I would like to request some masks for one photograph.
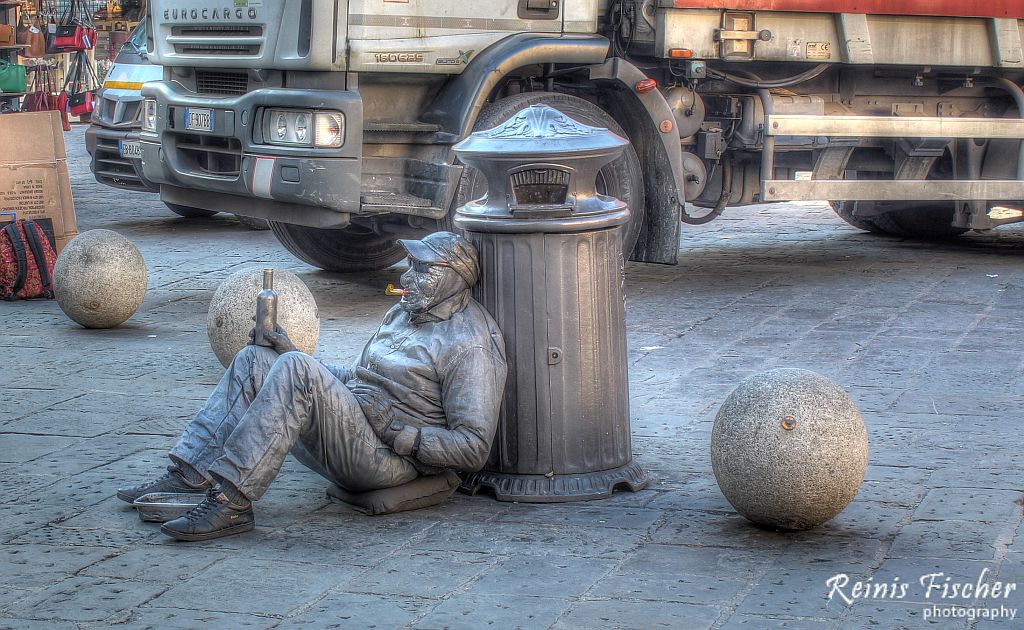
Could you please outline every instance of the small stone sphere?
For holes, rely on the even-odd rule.
[[[136,246],[124,236],[110,230],[97,229],[83,232],[71,241],[59,255],[54,267],[53,284],[56,301],[65,314],[83,327],[99,329],[114,328],[127,320],[141,307],[147,290],[148,275],[144,259]]]
[[[800,369],[777,369],[755,375],[742,382],[727,398],[716,416],[711,437],[711,454],[714,473],[722,493],[740,514],[758,525],[779,530],[803,530],[815,527],[833,518],[852,501],[864,480],[868,459],[868,436],[862,416],[847,393],[839,386],[820,374]]]
[[[216,290],[209,308],[207,320],[208,335],[212,349],[223,366],[229,366],[235,355],[249,343],[249,332],[253,329],[257,294],[262,290],[263,267],[240,270],[228,277]],[[278,294],[278,325],[285,330],[294,345],[300,350],[311,355],[315,352],[320,332],[320,322],[318,310],[314,297],[306,285],[295,275],[285,270],[274,269],[274,289]]]

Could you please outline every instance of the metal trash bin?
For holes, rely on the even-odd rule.
[[[482,277],[473,294],[495,318],[506,338],[508,379],[497,433],[487,466],[463,479],[463,490],[472,494],[487,486],[499,501],[562,502],[609,497],[615,489],[640,490],[648,484],[647,475],[631,457],[627,357],[624,321],[622,231],[631,213],[623,201],[596,194],[598,171],[621,154],[629,142],[610,131],[583,125],[546,105],[529,107],[495,129],[475,133],[454,148],[461,161],[480,170],[487,180],[488,194],[456,211],[455,225],[465,231],[480,253]]]

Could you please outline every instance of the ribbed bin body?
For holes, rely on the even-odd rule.
[[[646,478],[638,466],[633,465],[630,436],[628,376],[622,285],[621,227],[576,233],[497,234],[467,233],[480,253],[483,275],[474,295],[496,319],[505,336],[509,373],[498,431],[487,467],[466,481],[491,487],[499,498],[521,501],[565,501],[606,497],[620,483],[635,490]]]
[[[617,228],[595,232],[571,234],[470,235],[482,256],[483,268],[489,272],[476,296],[495,317],[503,331],[510,331],[508,350],[514,364],[500,430],[490,464],[500,471],[523,474],[565,474],[606,470],[627,464],[631,460],[625,337],[621,281],[621,237]],[[522,270],[512,274],[499,273],[503,269]]]
[[[489,487],[499,500],[530,502],[560,502],[608,497],[616,488],[641,489],[648,480],[631,456],[627,357],[624,319],[622,231],[631,214],[624,202],[595,193],[595,179],[600,168],[619,155],[627,142],[604,129],[582,126],[549,107],[532,107],[494,130],[478,133],[455,148],[461,159],[487,176],[488,195],[457,210],[455,222],[479,251],[482,275],[473,295],[495,318],[505,337],[508,376],[498,429],[487,466],[463,479],[463,489],[470,492]]]

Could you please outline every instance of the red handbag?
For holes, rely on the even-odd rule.
[[[66,52],[83,51],[91,49],[95,46],[96,34],[96,30],[75,24],[58,26],[56,35],[54,39],[54,47],[60,52]]]
[[[67,78],[58,100],[58,106],[65,121],[68,113],[75,116],[83,117],[89,115],[95,110],[96,100],[96,91],[99,87],[95,72],[88,57],[85,52],[78,52],[69,67]],[[70,129],[69,125],[65,122],[65,130]]]
[[[59,111],[57,96],[55,72],[54,68],[45,64],[41,64],[28,68],[29,80],[29,87],[22,106],[22,111],[33,112],[55,110]]]
[[[57,108],[61,115],[63,131],[71,131],[71,127],[68,114],[68,105],[69,97],[67,91],[61,91],[57,98]]]
[[[62,15],[54,36],[53,47],[57,52],[72,52],[89,50],[95,46],[97,33],[91,15],[87,7],[83,6],[82,0],[72,0]]]
[[[91,91],[85,91],[87,92],[75,93],[70,94],[68,98],[69,111],[71,115],[77,116],[81,116],[92,113],[95,109],[95,92]]]

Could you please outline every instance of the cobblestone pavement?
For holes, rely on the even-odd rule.
[[[206,341],[205,318],[211,293],[229,272],[268,263],[297,273],[313,289],[324,321],[318,356],[351,362],[392,301],[382,290],[401,270],[353,276],[320,273],[296,261],[266,232],[249,232],[227,216],[191,221],[171,215],[153,196],[120,192],[95,184],[88,171],[81,126],[67,135],[80,228],[113,228],[138,243],[150,269],[149,292],[141,311],[122,328],[87,331],[68,321],[54,302],[4,303],[0,406],[0,628],[372,627],[461,628],[787,628],[922,627],[928,614],[958,606],[1019,609],[1024,602],[1024,529],[1022,525],[1024,368],[1019,329],[1024,296],[1024,228],[1012,228],[939,245],[866,235],[843,224],[822,204],[736,209],[715,223],[685,230],[679,267],[628,265],[628,324],[634,453],[654,479],[649,489],[594,503],[536,506],[458,495],[441,507],[385,517],[365,517],[325,499],[325,482],[291,462],[257,509],[257,530],[207,544],[173,543],[111,496],[116,486],[160,474],[168,448],[223,371]],[[811,532],[784,535],[756,529],[734,513],[717,489],[710,467],[709,434],[717,407],[741,378],[780,365],[822,371],[847,389],[864,413],[872,445],[867,479],[855,501],[833,521]],[[954,582],[1005,581],[1021,586],[1006,599],[943,599],[919,586],[919,577],[935,573]],[[829,599],[828,578],[842,572],[853,581],[909,584],[905,597]],[[943,618],[938,627],[1021,627],[1021,619],[997,621]]]

